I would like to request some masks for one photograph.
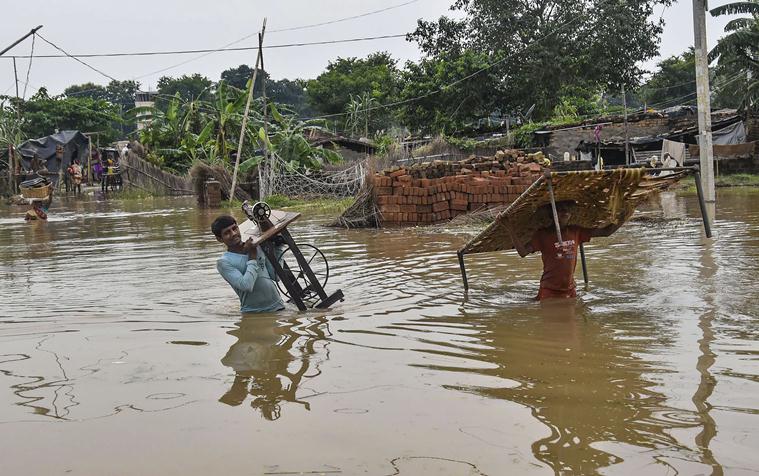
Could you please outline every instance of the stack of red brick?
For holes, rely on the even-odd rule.
[[[438,162],[405,168],[394,168],[374,175],[374,193],[383,224],[401,224],[406,225],[439,223],[471,211],[510,204],[526,190],[543,171],[543,166],[537,162],[517,161],[501,156],[498,161],[493,158],[472,158],[459,162]]]

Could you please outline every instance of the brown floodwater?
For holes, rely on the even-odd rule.
[[[759,208],[756,190],[721,191],[715,240],[704,239],[694,195],[666,193],[647,219],[630,222],[611,238],[594,240],[587,248],[590,283],[576,304],[542,307],[530,299],[538,289],[540,257],[521,259],[511,252],[467,257],[471,291],[464,295],[454,251],[472,236],[469,230],[437,228],[345,230],[322,227],[326,217],[306,217],[290,229],[297,242],[317,244],[327,256],[332,270],[327,290],[343,289],[347,300],[326,311],[297,312],[293,307],[277,315],[239,316],[236,296],[214,269],[221,248],[208,231],[216,212],[196,209],[192,199],[56,202],[47,223],[23,223],[23,209],[0,206],[0,470],[3,475],[54,475],[365,474],[369,475],[642,474],[756,474],[759,470]]]

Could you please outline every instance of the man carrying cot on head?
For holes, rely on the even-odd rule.
[[[556,208],[561,237],[563,241],[559,242],[556,227],[550,226],[536,231],[528,243],[522,243],[517,239],[513,230],[509,228],[512,241],[516,250],[521,258],[540,250],[543,264],[543,273],[541,277],[539,293],[536,299],[540,301],[553,298],[576,298],[576,287],[574,276],[579,246],[594,237],[611,236],[622,224],[613,224],[601,229],[590,229],[577,226],[569,225],[572,214],[572,210],[577,204],[573,201],[556,202]],[[553,215],[550,204],[548,204],[549,214]]]
[[[227,251],[217,260],[217,269],[221,275],[232,287],[238,295],[241,303],[241,313],[254,313],[271,312],[283,310],[285,306],[280,296],[278,288],[275,282],[278,278],[272,266],[260,248],[252,244],[252,239],[243,242],[237,222],[232,216],[224,215],[217,217],[210,228],[218,241],[226,245]]]

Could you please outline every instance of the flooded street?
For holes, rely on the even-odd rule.
[[[347,299],[326,311],[297,312],[293,306],[277,315],[240,316],[238,298],[216,271],[215,262],[222,251],[208,227],[219,211],[197,210],[193,198],[55,203],[47,223],[23,223],[23,209],[0,205],[0,443],[3,475],[192,475],[229,474],[501,475],[506,474],[734,475],[759,473],[759,300],[759,193],[755,190],[721,191],[715,241],[704,239],[695,195],[667,193],[662,197],[666,217],[632,221],[610,238],[596,239],[586,247],[590,282],[575,306],[543,307],[530,299],[537,293],[541,267],[539,255],[521,259],[514,252],[467,256],[471,292],[465,297],[455,253],[473,234],[439,228],[344,230],[323,227],[329,217],[306,217],[290,228],[296,242],[315,244],[325,253],[331,268],[327,291],[342,289]]]

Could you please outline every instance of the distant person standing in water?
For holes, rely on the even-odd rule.
[[[81,194],[82,190],[81,186],[82,182],[82,167],[80,163],[79,159],[75,159],[73,164],[71,166],[72,183],[74,192],[78,195]]]
[[[510,227],[509,230],[514,246],[521,258],[540,250],[543,264],[543,273],[541,277],[539,292],[536,299],[540,301],[553,298],[576,298],[576,284],[574,278],[579,244],[589,242],[592,237],[608,236],[615,232],[621,225],[614,224],[601,229],[590,229],[569,225],[573,209],[577,204],[573,201],[563,201],[556,203],[557,213],[563,242],[559,244],[555,226],[546,227],[536,231],[528,243],[520,243]],[[552,215],[551,205],[547,205],[548,211]]]
[[[211,229],[217,240],[226,246],[228,250],[217,260],[217,270],[221,275],[232,287],[239,297],[241,305],[241,312],[248,313],[275,312],[285,308],[276,283],[277,277],[272,266],[260,248],[252,245],[252,240],[242,241],[240,231],[236,220],[228,215],[221,215],[211,224]]]

